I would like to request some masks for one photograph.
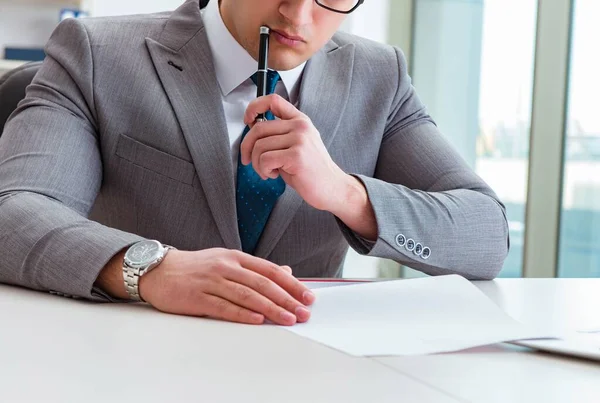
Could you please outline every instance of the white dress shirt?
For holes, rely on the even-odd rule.
[[[221,91],[225,118],[232,150],[232,159],[234,171],[234,181],[236,174],[240,140],[245,128],[243,118],[248,105],[256,96],[257,88],[250,78],[257,70],[257,62],[236,40],[231,34],[224,23],[219,10],[218,1],[210,1],[204,10],[202,16],[213,57],[213,61],[217,78]],[[275,92],[292,103],[296,104],[299,91],[300,79],[306,63],[288,71],[279,71],[281,78],[277,85]]]

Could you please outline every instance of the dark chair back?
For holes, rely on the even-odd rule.
[[[5,124],[9,117],[16,108],[18,104],[25,96],[25,92],[26,88],[31,82],[41,66],[43,62],[31,62],[10,71],[0,78],[0,137],[4,129]]]

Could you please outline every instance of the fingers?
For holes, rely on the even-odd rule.
[[[270,111],[277,117],[284,120],[290,120],[298,117],[302,117],[306,116],[290,103],[286,100],[277,94],[270,95],[257,98],[251,102],[246,110],[244,117],[244,121],[246,125],[252,124],[256,119],[258,115]]]
[[[291,154],[289,149],[284,150],[269,151],[260,155],[256,163],[253,160],[253,168],[261,177],[263,179],[269,178],[276,179],[280,173],[279,168],[283,169],[283,171],[287,171],[286,167],[286,163],[289,163]]]
[[[282,287],[274,281],[262,275],[250,270],[245,270],[241,269],[224,273],[225,278],[233,282],[244,286],[263,297],[275,305],[275,307],[262,302],[257,312],[261,313],[277,324],[291,325],[297,320],[299,322],[306,322],[310,317],[310,312],[305,305],[300,302]],[[296,320],[292,321],[281,313],[282,309],[293,315]],[[259,301],[255,299],[251,305],[256,308]],[[280,270],[281,276],[292,277]],[[247,302],[253,300],[247,294]]]
[[[310,317],[310,311],[300,302],[290,295],[279,283],[290,288],[289,284],[300,285],[301,289],[298,291],[303,295],[308,290],[304,285],[292,276],[292,269],[288,266],[279,266],[270,262],[238,251],[235,256],[239,263],[240,267],[221,267],[219,271],[223,279],[213,284],[206,292],[211,295],[218,297],[234,305],[259,314],[263,317],[278,325],[290,326],[298,322],[307,322]],[[249,265],[272,278],[268,278],[253,270],[244,267]],[[234,311],[230,314],[240,314],[239,311]],[[244,318],[242,323],[247,323],[248,318]],[[312,302],[313,298],[307,301]]]
[[[297,316],[277,304],[263,295],[251,288],[236,282],[228,281],[218,291],[221,297],[241,307],[246,308],[254,312],[261,314],[272,322],[279,325],[289,326],[293,325],[298,321]]]
[[[296,300],[306,305],[311,305],[314,301],[314,294],[300,281],[298,279],[282,270],[280,266],[266,260],[241,252],[239,252],[239,260],[243,267],[253,271],[269,279],[285,290],[288,293]]]
[[[252,151],[252,165],[255,171],[260,175],[263,180],[269,177],[274,179],[279,175],[278,168],[283,167],[285,160],[279,159],[273,161],[272,157],[267,159],[269,162],[269,169],[266,168],[264,158],[266,154],[275,153],[281,153],[278,155],[287,155],[282,153],[286,151],[293,146],[293,138],[290,136],[280,135],[282,136],[275,136],[262,139],[256,142],[253,150]],[[277,165],[280,161],[281,163]]]
[[[248,255],[241,263],[246,270],[230,270],[226,273],[224,273],[224,277],[249,287],[263,295],[278,305],[284,308],[298,317],[298,321],[303,322],[309,319],[310,313],[305,306],[314,303],[315,298],[314,294],[301,282],[292,275],[270,262]]]
[[[274,120],[272,121],[260,122],[254,125],[245,137],[240,146],[241,159],[242,163],[246,165],[250,163],[252,154],[256,143],[261,141],[263,139],[274,137],[280,137],[290,132],[292,128],[292,122],[281,120]],[[283,142],[283,139],[278,140]]]
[[[260,314],[239,306],[225,299],[212,295],[205,294],[203,297],[206,301],[203,316],[207,316],[218,319],[239,323],[258,325],[264,323],[264,316]]]

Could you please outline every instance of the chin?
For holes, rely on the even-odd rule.
[[[308,57],[304,58],[304,57],[294,54],[296,55],[277,54],[277,55],[272,54],[272,60],[269,60],[269,67],[275,70],[280,71],[284,71],[291,70],[297,67],[310,58]]]

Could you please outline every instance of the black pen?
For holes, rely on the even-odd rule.
[[[270,29],[265,26],[260,26],[260,41],[258,65],[257,76],[257,97],[261,97],[267,95],[267,90],[268,58],[269,43],[270,33]],[[255,122],[264,122],[266,119],[264,114],[259,114]]]

